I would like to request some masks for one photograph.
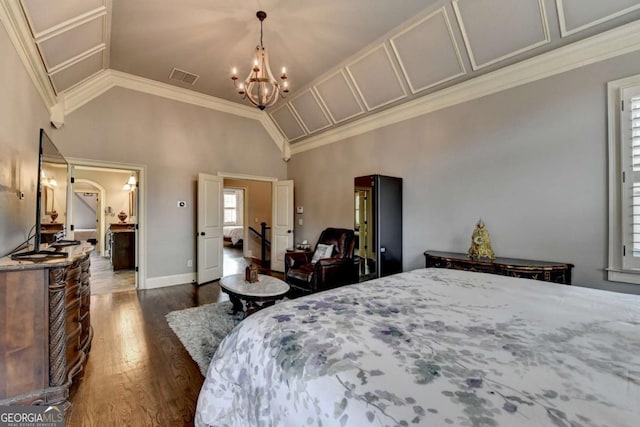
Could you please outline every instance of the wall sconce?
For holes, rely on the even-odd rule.
[[[57,181],[54,179],[56,178],[47,178],[45,172],[43,171],[41,171],[41,181],[43,185],[51,187],[56,187],[57,185]]]
[[[122,189],[125,191],[131,191],[135,190],[137,182],[135,176],[132,172],[128,180],[124,185]]]

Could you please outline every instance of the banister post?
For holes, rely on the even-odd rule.
[[[262,236],[261,243],[261,263],[262,267],[265,267],[266,263],[266,232],[267,226],[266,222],[261,222],[261,238]]]

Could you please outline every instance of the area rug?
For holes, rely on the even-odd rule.
[[[205,376],[212,357],[220,343],[233,328],[244,317],[241,313],[234,315],[230,314],[232,310],[232,304],[228,301],[170,312],[166,316],[168,324],[180,340],[192,358],[197,364],[203,376]]]

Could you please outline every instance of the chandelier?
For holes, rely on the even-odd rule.
[[[282,86],[274,77],[270,68],[266,49],[263,45],[263,22],[267,16],[266,12],[259,11],[255,14],[260,21],[260,45],[256,46],[253,64],[248,76],[243,82],[238,83],[239,78],[235,66],[232,70],[232,79],[238,94],[255,106],[262,110],[276,103],[280,95],[284,98],[289,91],[285,66],[282,69],[282,73],[280,77],[282,81]]]

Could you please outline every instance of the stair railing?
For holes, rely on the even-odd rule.
[[[270,248],[270,241],[266,237],[267,230],[272,228],[267,226],[266,222],[261,222],[261,231],[259,232],[251,226],[249,226],[249,231],[256,235],[259,240],[260,238],[261,248],[261,264],[263,267],[266,266],[266,249],[268,245]]]

